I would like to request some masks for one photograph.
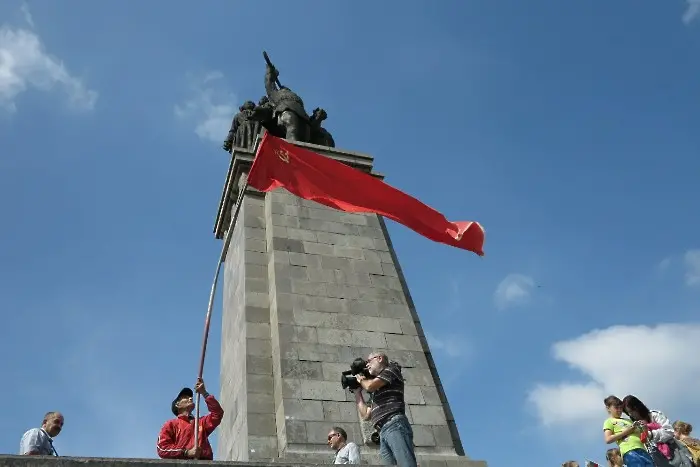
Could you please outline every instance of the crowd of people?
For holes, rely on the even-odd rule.
[[[356,375],[359,388],[355,391],[358,413],[362,419],[371,421],[379,437],[379,452],[383,465],[399,465],[403,467],[417,467],[412,428],[405,413],[404,384],[401,367],[398,363],[389,360],[384,352],[374,352],[366,358],[366,372]],[[188,459],[213,460],[213,452],[208,438],[221,423],[224,415],[224,410],[214,396],[208,393],[202,380],[198,379],[193,389],[183,388],[171,403],[171,410],[174,417],[163,424],[157,439],[155,451],[161,459]],[[64,417],[60,412],[47,412],[40,427],[27,430],[20,442],[20,455],[38,455],[59,456],[52,441],[63,429]],[[361,453],[357,444],[348,440],[347,432],[341,427],[332,426],[326,442],[335,454],[333,464],[361,464]],[[194,397],[195,392],[203,397],[209,412],[196,423],[192,414],[195,408]],[[365,401],[364,391],[370,394],[370,403]],[[199,427],[195,437],[195,426]]]
[[[631,394],[621,399],[612,394],[603,401],[609,416],[603,423],[603,438],[606,444],[616,443],[617,447],[608,449],[605,457],[608,467],[700,467],[700,440],[691,436],[693,426],[689,423],[680,420],[672,423],[662,411],[649,409],[641,400]],[[581,467],[577,461],[569,461],[562,464],[562,467]],[[594,461],[586,461],[585,467],[600,467]]]

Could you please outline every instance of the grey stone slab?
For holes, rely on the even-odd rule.
[[[251,227],[245,227],[244,232],[244,236],[246,240],[250,239],[254,239],[265,240],[266,238],[266,233],[265,228]]]
[[[246,335],[248,338],[263,339],[270,340],[270,325],[267,323],[246,323]]]
[[[303,244],[304,252],[312,254],[325,255],[330,256],[334,254],[334,246],[324,243],[320,243],[313,241],[304,241]]]
[[[272,359],[267,357],[259,357],[250,355],[246,355],[246,371],[248,374],[267,375],[272,375]]]
[[[249,278],[247,277],[244,282],[245,284],[245,291],[248,292],[267,293],[269,289],[268,282],[267,278],[261,279]]]
[[[272,357],[272,350],[271,343],[270,339],[262,339],[246,338],[246,349],[247,355],[251,356],[260,357]]]
[[[337,345],[344,345],[349,346],[353,344],[353,337],[351,333],[346,330],[333,329],[329,328],[317,328],[318,341],[320,344]]]
[[[245,253],[245,263],[257,265],[261,265],[266,266],[268,263],[268,256],[266,253],[262,253],[254,251],[246,250]]]
[[[383,271],[381,263],[373,262],[375,261],[358,260],[351,260],[352,270],[354,272],[374,274],[383,274]]]
[[[265,253],[267,250],[267,243],[264,239],[252,238],[247,240],[246,241],[246,249],[250,251]]]
[[[335,270],[320,269],[308,268],[308,280],[312,282],[325,283],[335,283],[336,279]]]
[[[399,320],[400,324],[401,332],[402,334],[416,336],[419,334],[415,323],[412,319],[406,319],[404,320]]]
[[[346,285],[338,284],[327,284],[324,286],[325,292],[325,296],[333,298],[338,298],[347,300],[360,299],[360,294],[359,289],[355,286]]]
[[[300,280],[308,280],[309,277],[306,266],[302,266],[286,264],[274,264],[274,273],[276,278],[278,279],[282,278]]]
[[[319,421],[324,419],[324,406],[322,401],[314,400],[284,399],[283,402],[284,417],[291,420],[304,421]],[[297,443],[302,441],[293,441]]]
[[[281,359],[281,374],[282,378],[296,378],[300,379],[323,380],[323,374],[321,362],[309,361],[305,361],[286,359]]]
[[[371,281],[369,273],[361,273],[351,272],[337,269],[332,271],[335,278],[334,282],[339,284],[352,285],[362,285],[367,286],[371,285]]]
[[[396,277],[394,277],[376,274],[370,274],[370,278],[373,286],[380,288],[386,288],[399,291],[403,291],[401,281]]]
[[[297,253],[306,253],[304,242],[294,239],[288,238],[272,237],[272,249],[279,251],[285,251]]]
[[[442,401],[438,391],[436,387],[432,386],[421,386],[421,391],[426,404],[431,405],[442,405]]]
[[[342,423],[359,423],[359,418],[356,404],[352,402],[323,401],[323,410],[322,417],[313,419],[314,420],[324,420],[335,424]]]
[[[342,372],[349,370],[350,366],[348,362],[339,362],[335,363],[324,361],[321,363],[322,367],[322,371],[323,379],[327,381],[336,382],[339,384]]]
[[[385,334],[380,332],[366,331],[356,331],[354,330],[350,332],[352,343],[356,346],[375,348],[379,349],[383,348],[387,348]]]
[[[319,232],[324,232],[348,235],[358,234],[358,226],[325,220],[298,218],[298,225],[294,225],[291,227],[298,227]]]
[[[421,387],[406,385],[404,389],[404,395],[406,404],[419,405],[425,405],[425,400],[421,391]]]
[[[297,217],[284,215],[272,214],[271,217],[271,225],[276,226],[298,228],[300,228],[300,219]]]
[[[443,408],[440,406],[422,405],[411,406],[411,412],[413,419],[413,423],[416,425],[440,425],[447,426],[447,420]]]
[[[301,420],[284,420],[285,430],[285,435],[284,435],[286,443],[307,443],[308,439],[306,429],[306,423]]]
[[[249,394],[260,393],[272,393],[273,387],[273,379],[271,375],[266,375],[250,374],[246,376],[247,387],[247,391]]]
[[[287,227],[287,234],[290,239],[300,240],[305,241],[313,242],[317,242],[317,236],[316,232],[310,230],[293,228],[291,227]]]
[[[314,268],[321,268],[322,261],[322,257],[319,255],[304,253],[288,252],[289,256],[289,263],[293,265],[306,266]]]
[[[351,264],[351,260],[346,258],[339,258],[332,256],[327,256],[323,255],[325,256],[320,256],[320,262],[319,267],[324,269],[337,270],[335,269],[350,272],[354,272]]]
[[[291,280],[291,292],[295,294],[303,295],[318,296],[328,296],[327,288],[327,284],[316,282],[305,281],[297,280]]]
[[[364,258],[363,250],[359,248],[342,246],[334,246],[332,253],[323,253],[326,254],[332,254],[337,257],[363,260]]]
[[[264,293],[259,293],[249,292],[245,294],[245,303],[246,307],[267,308],[269,307],[269,298],[268,294]]]
[[[325,401],[346,401],[346,394],[338,382],[336,383],[325,381],[305,380],[301,380],[301,398],[306,399]]]
[[[245,306],[245,318],[247,322],[258,323],[270,323],[270,317],[269,308],[265,306],[266,307],[256,306],[251,305],[249,306]]]
[[[435,382],[430,370],[423,368],[406,368],[401,371],[406,381],[406,384],[418,386],[435,386]]]
[[[277,436],[260,436],[249,434],[248,439],[248,452],[250,460],[261,459],[275,459],[278,455],[277,440]]]
[[[250,393],[247,397],[247,410],[249,414],[274,414],[275,411],[273,395],[269,393]]]
[[[399,275],[394,264],[393,264],[389,262],[382,262],[381,265],[382,274],[387,275],[385,276],[399,277]]]
[[[442,446],[449,447],[453,446],[454,442],[452,436],[448,427],[444,425],[436,425],[431,427],[433,432],[435,441],[437,446]]]
[[[281,341],[290,342],[317,343],[319,342],[317,335],[317,328],[312,327],[285,325],[278,325],[279,334],[279,338]]]
[[[418,337],[416,336],[393,334],[386,334],[386,340],[387,348],[391,349],[402,350],[407,350],[418,351],[423,350]]]
[[[412,426],[414,437],[414,443],[416,447],[435,446],[437,445],[432,428],[431,426],[419,425],[414,425]]]

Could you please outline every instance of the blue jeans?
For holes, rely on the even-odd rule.
[[[407,417],[403,414],[396,415],[383,425],[379,433],[380,437],[380,447],[379,452],[383,465],[397,465],[401,467],[416,467],[417,465],[414,449],[413,440],[413,432]]]
[[[634,449],[624,454],[623,458],[623,462],[626,467],[654,467],[655,465],[651,457],[647,451],[643,449]]]

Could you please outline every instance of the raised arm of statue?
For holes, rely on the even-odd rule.
[[[279,90],[276,83],[276,80],[279,74],[275,67],[271,67],[268,65],[266,70],[265,79],[265,87],[267,95],[270,100],[274,102],[276,95]]]

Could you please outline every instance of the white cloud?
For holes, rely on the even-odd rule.
[[[426,338],[431,349],[431,351],[438,351],[442,352],[448,356],[454,358],[466,356],[469,352],[469,348],[463,336],[452,335],[444,336],[438,336],[426,333]]]
[[[601,423],[605,417],[603,399],[607,396],[613,394],[621,398],[628,394],[634,394],[651,407],[663,411],[671,418],[686,417],[690,406],[697,405],[695,394],[691,389],[700,386],[700,360],[694,357],[700,353],[700,324],[662,324],[655,326],[616,326],[601,330],[596,330],[571,340],[555,343],[552,348],[553,357],[585,376],[586,382],[561,381],[557,383],[543,383],[536,385],[528,395],[528,401],[536,411],[539,421],[545,426],[564,425],[591,425],[590,429],[594,432],[592,424]],[[579,426],[576,433],[589,429]]]
[[[194,131],[201,139],[218,143],[223,143],[230,127],[233,116],[237,109],[235,95],[227,91],[221,83],[224,77],[222,73],[215,71],[207,74],[199,80],[194,80],[191,89],[192,96],[181,105],[176,105],[174,109],[175,116],[181,119],[192,122],[195,126]]]
[[[532,291],[535,285],[534,279],[526,275],[520,274],[509,274],[498,285],[494,294],[494,299],[497,308],[504,309],[513,306],[523,305],[529,302]]]
[[[685,268],[685,282],[687,286],[693,287],[700,286],[700,249],[696,249],[692,250],[688,250],[685,254],[683,259]]]
[[[25,21],[31,28],[35,28],[35,24],[27,3],[24,1],[21,5],[20,9],[22,14]]]
[[[90,110],[94,108],[98,95],[96,91],[88,89],[81,79],[71,75],[61,60],[48,54],[38,35],[31,30],[6,26],[1,26],[0,31],[0,106],[11,113],[16,111],[16,97],[31,88],[47,92],[58,88],[67,95],[71,106],[77,109]],[[33,27],[33,21],[27,6],[23,5],[22,9],[25,19],[29,25]]]
[[[687,6],[682,18],[683,22],[687,24],[691,22],[700,15],[700,0],[686,0]]]

